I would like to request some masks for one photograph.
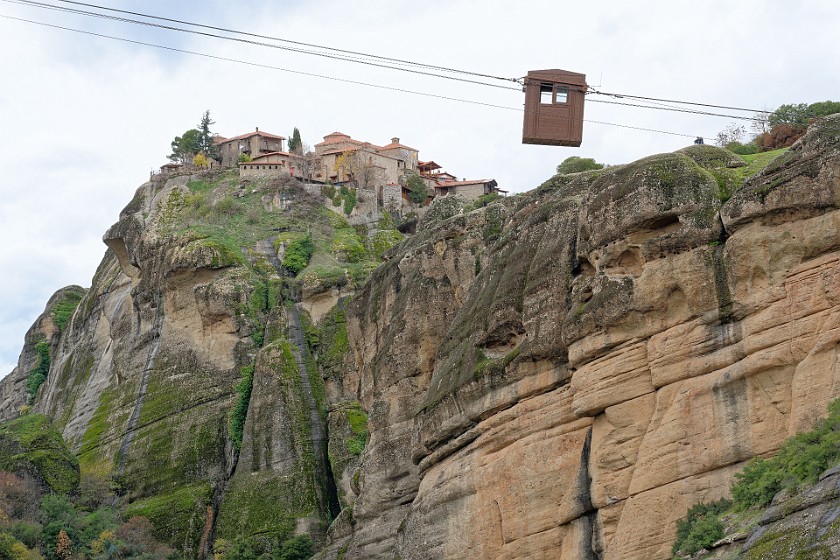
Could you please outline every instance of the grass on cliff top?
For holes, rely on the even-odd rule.
[[[754,154],[744,155],[740,156],[746,161],[748,165],[734,170],[738,175],[742,182],[756,174],[768,166],[770,162],[786,152],[789,148],[780,148],[780,149]]]
[[[307,250],[300,253],[304,258],[294,260],[291,272],[310,284],[324,281],[329,285],[363,281],[379,263],[382,253],[402,239],[392,221],[384,218],[372,240],[367,240],[366,230],[352,227],[343,216],[327,207],[322,198],[306,193],[297,181],[286,178],[263,178],[241,184],[236,170],[210,175],[188,184],[189,193],[173,192],[163,214],[165,226],[171,233],[189,234],[193,239],[189,247],[197,251],[207,247],[216,253],[212,264],[219,267],[242,264],[263,275],[274,273],[273,266],[255,248],[259,242],[274,239],[273,249],[293,250],[305,240]],[[266,197],[281,201],[282,208],[276,208]]]
[[[673,547],[673,554],[693,554],[702,548],[709,546],[724,536],[722,517],[744,512],[752,508],[762,508],[768,506],[776,494],[784,489],[794,494],[803,487],[817,482],[821,473],[840,463],[840,398],[829,405],[827,418],[819,421],[813,430],[795,435],[786,441],[775,456],[768,459],[756,458],[750,461],[741,472],[735,474],[736,481],[731,488],[732,502],[726,501],[707,505],[699,504],[692,507],[685,518],[678,522],[678,535]]]

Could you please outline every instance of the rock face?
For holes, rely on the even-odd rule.
[[[277,188],[266,184],[234,198],[239,189],[235,180],[225,176],[157,178],[139,188],[135,197],[104,236],[108,250],[88,289],[62,333],[54,323],[53,301],[70,288],[58,293],[30,332],[18,368],[0,384],[2,417],[13,418],[27,399],[26,380],[38,360],[35,343],[49,341],[49,374],[33,399],[34,410],[51,417],[78,458],[82,476],[109,479],[118,488],[125,515],[146,515],[154,524],[156,537],[192,557],[207,555],[215,539],[229,540],[258,533],[268,540],[286,538],[297,532],[319,538],[330,513],[325,457],[326,439],[322,429],[326,408],[320,376],[306,365],[307,353],[291,344],[291,311],[282,306],[283,288],[267,257],[259,253],[260,242],[249,246],[230,241],[237,219],[269,232],[294,221],[299,212],[313,210],[301,188],[284,191],[289,209],[264,208],[259,189]],[[211,230],[206,218],[201,233],[186,218],[200,209],[227,225]]]
[[[25,385],[49,341],[49,374],[32,399],[34,408],[53,420],[79,459],[81,475],[111,478],[119,488],[126,515],[149,516],[159,538],[193,556],[206,556],[219,541],[244,537],[282,541],[297,532],[326,540],[320,558],[352,560],[505,559],[669,559],[677,521],[693,503],[725,497],[735,472],[751,457],[772,454],[789,435],[810,428],[840,391],[840,117],[818,122],[795,146],[736,191],[732,168],[744,163],[716,147],[696,146],[607,170],[555,177],[534,191],[466,213],[455,200],[437,201],[417,224],[417,234],[396,247],[369,249],[344,219],[291,189],[281,197],[228,176],[155,180],[143,186],[105,237],[108,250],[88,290],[64,328],[53,325],[51,306],[30,333],[17,370],[0,383],[0,415],[12,418],[27,399]],[[316,250],[297,287],[277,275],[280,258],[305,237],[310,236]],[[320,324],[313,326],[288,300],[294,297],[302,291]],[[372,268],[371,254],[385,258],[362,288],[346,298]],[[192,223],[207,214],[220,223]]]
[[[736,470],[749,458],[773,453],[789,435],[810,427],[840,393],[840,118],[830,118],[812,127],[807,136],[727,200],[718,172],[728,158],[715,148],[698,146],[598,172],[555,178],[532,193],[423,227],[379,268],[346,314],[354,368],[343,382],[369,412],[370,439],[364,452],[350,530],[342,529],[323,557],[347,559],[586,559],[669,559],[677,521],[692,504],[724,497]]]

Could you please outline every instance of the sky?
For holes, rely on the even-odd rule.
[[[495,178],[503,189],[518,193],[535,187],[553,174],[558,163],[571,156],[589,157],[611,165],[685,147],[698,135],[709,139],[738,120],[604,104],[587,101],[583,142],[580,148],[521,145],[523,96],[513,81],[490,80],[511,90],[385,69],[237,42],[44,9],[0,0],[0,335],[0,377],[14,369],[25,333],[56,290],[71,283],[87,287],[106,249],[100,238],[153,170],[166,163],[172,138],[197,125],[204,110],[210,110],[214,132],[230,137],[256,129],[289,137],[296,126],[310,146],[335,130],[381,146],[396,137],[459,178]],[[532,1],[273,0],[90,0],[104,6],[309,43],[515,79],[535,69],[559,68],[586,74],[589,85],[599,91],[767,110],[789,103],[840,100],[840,73],[830,70],[840,57],[840,4],[834,0],[756,0],[687,2],[670,0]],[[26,22],[22,19],[169,47],[162,49]],[[408,93],[344,82],[340,79],[412,91]],[[442,99],[431,95],[467,100],[486,105]]]

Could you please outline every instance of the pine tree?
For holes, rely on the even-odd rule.
[[[289,152],[294,153],[301,153],[302,146],[302,142],[300,133],[298,128],[295,127],[292,134],[290,139],[288,145]]]
[[[199,151],[214,159],[218,159],[217,149],[213,142],[213,134],[210,130],[211,125],[216,123],[210,119],[210,111],[206,110],[204,113],[198,126],[198,130],[200,134],[199,139]]]

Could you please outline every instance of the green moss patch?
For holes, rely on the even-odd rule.
[[[34,475],[41,480],[53,491],[59,493],[67,493],[73,491],[79,484],[79,462],[69,450],[59,432],[52,425],[46,416],[39,414],[29,414],[12,421],[0,424],[0,470],[12,472],[24,472]]]
[[[60,331],[64,331],[73,313],[86,293],[84,289],[70,289],[63,292],[61,299],[55,303],[51,312],[52,319]]]
[[[241,447],[247,413],[253,387],[254,366],[246,366],[241,368],[242,379],[237,386],[237,398],[236,403],[231,413],[229,422],[230,428],[230,436],[235,449],[239,451]]]
[[[49,373],[51,362],[49,341],[43,340],[35,344],[34,349],[37,357],[35,366],[30,371],[27,380],[26,389],[28,396],[28,403],[33,403],[40,387],[46,380]]]
[[[189,552],[196,552],[204,528],[210,502],[211,486],[206,483],[196,483],[181,486],[170,492],[135,501],[125,508],[123,517],[127,519],[133,516],[142,516],[150,520],[154,528],[153,535],[159,540],[167,543],[175,548],[184,549]]]

